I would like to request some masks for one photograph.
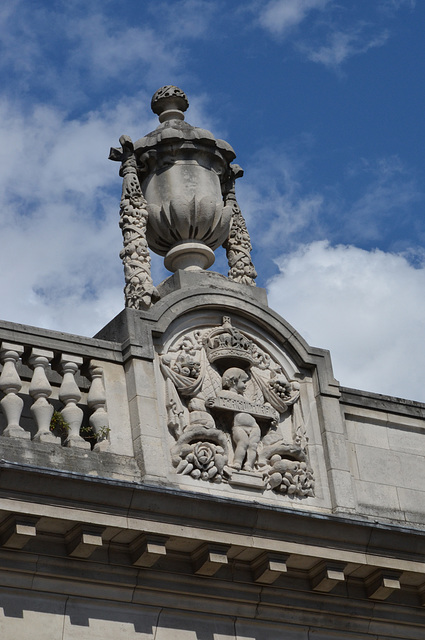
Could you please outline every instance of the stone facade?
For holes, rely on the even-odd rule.
[[[265,290],[253,286],[253,264],[245,251],[248,281],[192,267],[197,254],[190,245],[189,269],[179,269],[155,289],[150,278],[145,251],[149,236],[146,217],[135,239],[145,266],[126,282],[126,308],[92,339],[0,321],[1,402],[0,435],[0,638],[88,639],[287,640],[422,640],[425,630],[424,491],[425,405],[344,388],[334,378],[328,351],[310,347],[290,325],[268,307]],[[131,143],[124,138],[133,177],[139,160],[137,149],[157,142]],[[133,205],[147,211],[150,203],[135,185]],[[174,111],[181,109],[185,99],[171,90]],[[124,264],[134,247],[125,235]],[[230,186],[220,205],[223,212],[233,191]],[[226,159],[227,147],[219,141],[215,150]],[[204,243],[205,238],[195,237],[188,244]]]

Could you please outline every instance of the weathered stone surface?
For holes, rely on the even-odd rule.
[[[240,297],[241,301],[246,299],[255,301],[267,307],[267,297],[266,290],[261,288],[246,287],[236,282],[229,281],[221,274],[214,272],[198,272],[178,270],[177,272],[162,282],[158,287],[161,297],[166,296],[175,291],[191,289],[193,291],[199,288],[206,288],[212,291],[221,289]]]
[[[87,452],[87,450],[71,449],[40,442],[16,442],[9,438],[0,438],[1,457],[2,461],[25,466],[72,472],[80,474],[105,478],[117,478],[130,481],[140,480],[140,471],[133,457],[106,452]]]

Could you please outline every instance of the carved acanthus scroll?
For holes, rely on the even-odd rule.
[[[279,364],[255,342],[232,325],[230,318],[224,317],[222,326],[189,332],[181,338],[161,356],[161,370],[165,379],[166,399],[169,429],[175,441],[171,451],[172,461],[177,473],[208,481],[232,483],[239,474],[250,477],[267,488],[289,496],[301,498],[314,496],[314,480],[308,457],[308,445],[300,403],[300,384],[294,380],[288,380]],[[284,434],[282,427],[283,422],[290,427]]]
[[[242,214],[235,195],[235,179],[243,175],[243,170],[237,165],[231,165],[232,171],[232,176],[227,186],[226,205],[232,206],[232,213],[231,226],[228,238],[223,245],[226,251],[229,267],[228,278],[236,282],[252,286],[255,286],[255,281],[257,274],[251,258],[252,247],[245,220]]]
[[[142,193],[138,178],[133,144],[129,136],[121,136],[120,141],[122,148],[120,174],[123,178],[122,195],[120,205],[120,220],[119,224],[122,230],[124,245],[120,255],[124,265],[125,285],[124,291],[126,307],[142,310],[148,308],[160,297],[153,284],[150,265],[151,261],[146,236],[148,213],[146,206],[146,201]],[[116,159],[117,150],[112,149],[111,154]]]

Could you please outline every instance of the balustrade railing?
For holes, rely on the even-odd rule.
[[[31,440],[66,447],[102,451],[109,450],[109,424],[102,364],[97,360],[85,359],[81,356],[55,352],[51,350],[3,341],[0,345],[0,361],[1,365],[0,388],[4,395],[0,402],[2,413],[0,417],[0,435],[4,437]]]

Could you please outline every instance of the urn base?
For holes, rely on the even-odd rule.
[[[164,259],[164,264],[167,269],[172,272],[176,272],[177,270],[196,271],[208,269],[214,263],[215,259],[214,251],[205,244],[201,242],[191,241],[184,241],[174,246],[169,250]]]

